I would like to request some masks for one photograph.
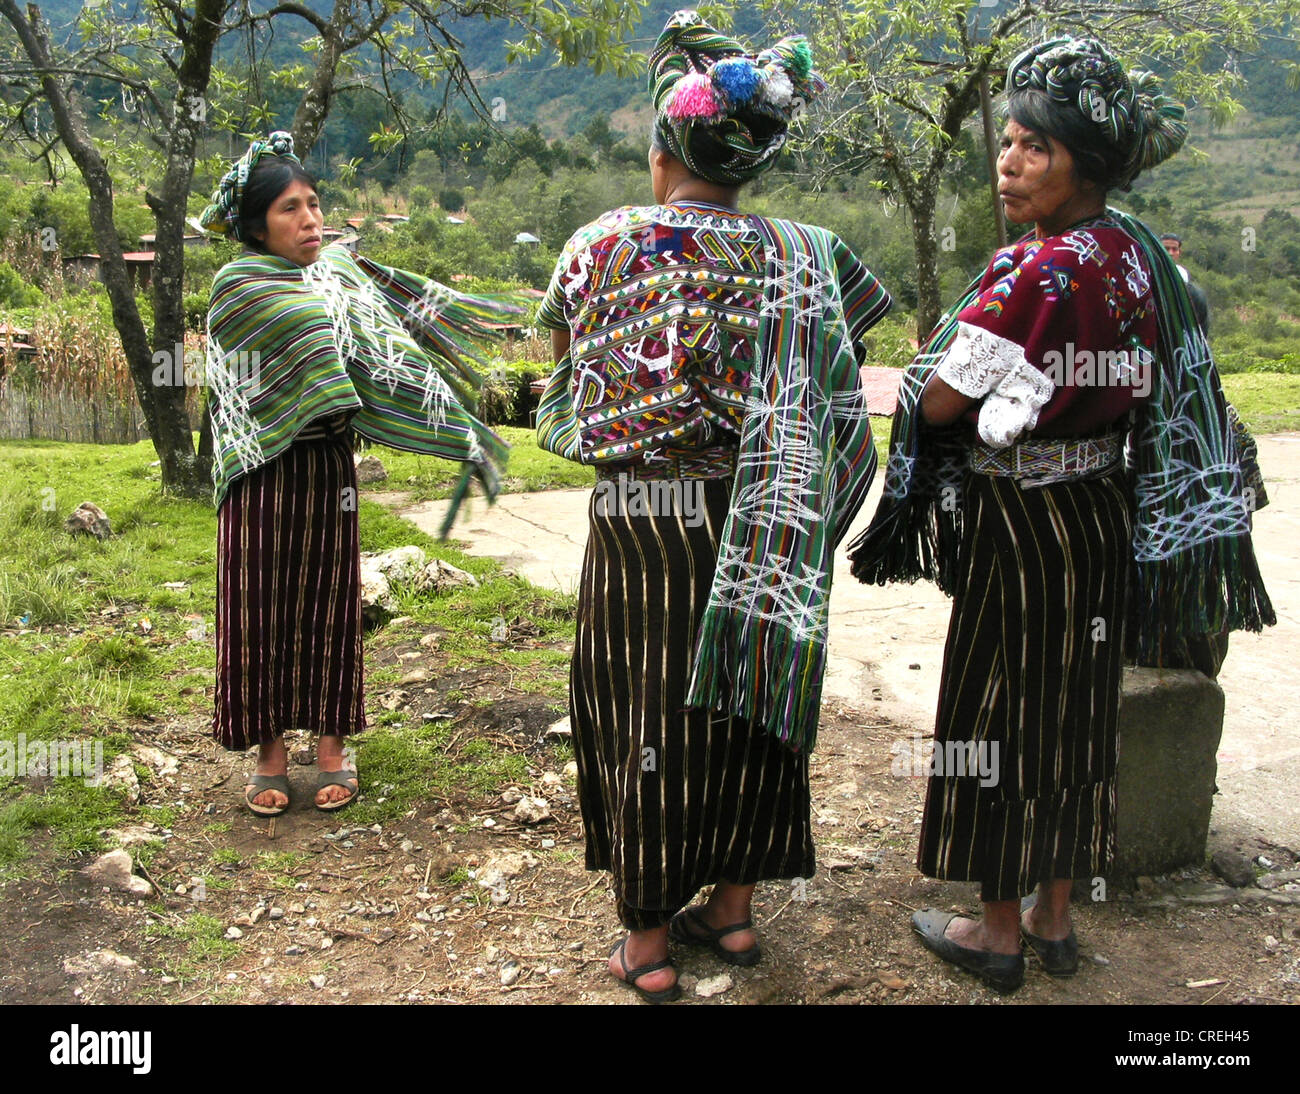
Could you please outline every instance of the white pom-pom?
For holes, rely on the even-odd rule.
[[[789,77],[783,70],[774,67],[765,70],[765,78],[763,86],[763,96],[765,100],[775,107],[783,109],[789,105],[793,97],[794,91],[793,85]]]

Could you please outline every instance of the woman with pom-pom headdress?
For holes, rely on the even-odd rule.
[[[1079,959],[1069,908],[1072,879],[1105,876],[1115,851],[1115,798],[1119,701],[1126,640],[1148,664],[1181,639],[1223,628],[1258,629],[1274,617],[1255,564],[1241,458],[1220,384],[1181,277],[1146,226],[1107,205],[1107,196],[1177,151],[1187,134],[1182,105],[1162,95],[1151,73],[1128,74],[1106,46],[1092,39],[1059,38],[1028,49],[1008,69],[1007,121],[998,162],[999,191],[1009,220],[1035,226],[1031,235],[997,252],[985,273],[945,316],[903,378],[883,499],[870,528],[850,549],[856,576],[869,583],[930,577],[954,597],[917,866],[928,876],[980,883],[984,914],[979,921],[928,908],[913,915],[913,927],[927,947],[1003,992],[1017,989],[1025,975],[1022,939],[1049,975],[1072,976]]]
[[[655,1003],[679,996],[668,940],[707,948],[723,963],[752,966],[761,957],[749,910],[756,881],[810,877],[814,868],[808,773],[823,675],[831,554],[865,497],[876,463],[859,380],[858,339],[890,306],[887,293],[840,239],[824,229],[741,213],[740,187],[774,165],[792,123],[821,88],[806,40],[791,37],[756,55],[686,10],[670,18],[650,57],[649,83],[656,114],[649,158],[655,205],[617,209],[578,231],[566,245],[540,313],[559,362],[538,412],[539,440],[547,448],[599,468],[591,509],[571,678],[570,711],[589,869],[610,869],[625,935],[610,958],[609,973]],[[706,904],[686,907],[707,884],[715,886]]]

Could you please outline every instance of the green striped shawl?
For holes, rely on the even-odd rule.
[[[470,363],[479,360],[471,339],[493,334],[484,324],[521,311],[512,305],[465,296],[420,276],[380,265],[332,245],[311,266],[302,267],[274,255],[246,254],[222,268],[213,282],[209,312],[206,378],[213,424],[215,497],[219,505],[233,480],[280,456],[309,422],[340,414],[351,415],[350,428],[371,441],[402,450],[467,462],[455,502],[459,502],[474,475],[490,499],[497,495],[507,446],[471,413],[481,380]]]
[[[834,274],[836,238],[823,229],[755,216],[766,249],[766,277],[748,406],[742,429],[735,480],[709,599],[700,628],[688,703],[756,721],[795,750],[810,750],[815,743],[824,673],[833,551],[863,502],[875,472],[876,458],[853,340],[888,308],[889,297],[876,283],[869,303],[861,306],[852,336],[846,323],[844,297],[863,286],[841,285]]]

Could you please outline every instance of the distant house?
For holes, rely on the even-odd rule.
[[[205,245],[209,240],[205,233],[192,233],[183,235],[183,247],[188,248],[200,245]],[[146,233],[138,237],[140,245],[147,250],[154,250],[156,241],[156,233]]]
[[[100,278],[100,255],[90,253],[64,257],[63,262],[64,275],[69,279],[84,284]]]
[[[455,225],[462,225],[466,223],[465,219],[452,215],[447,215],[445,219],[447,223]]]
[[[382,216],[382,220],[392,223],[404,223],[409,222],[410,218],[408,215],[393,213],[387,213]]]
[[[153,262],[155,258],[155,252],[150,251],[124,253],[123,257],[131,277],[133,286],[138,290],[142,290],[148,287],[150,282]]]
[[[356,233],[351,233],[342,236],[335,241],[353,254],[357,254],[361,236]]]
[[[0,377],[4,376],[10,363],[16,363],[25,357],[35,357],[38,351],[32,339],[31,331],[0,323]]]
[[[83,254],[63,258],[63,266],[65,277],[83,284],[96,279],[103,281],[101,256],[97,254]],[[155,251],[141,251],[139,252],[127,252],[123,254],[133,285],[138,291],[149,287],[155,255]]]
[[[522,231],[516,234],[514,242],[517,244],[538,245],[541,241],[539,237],[527,231]]]

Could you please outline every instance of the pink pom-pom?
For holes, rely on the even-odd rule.
[[[698,73],[691,73],[682,77],[674,87],[665,112],[668,118],[677,121],[682,121],[721,116],[724,112],[708,76]]]

